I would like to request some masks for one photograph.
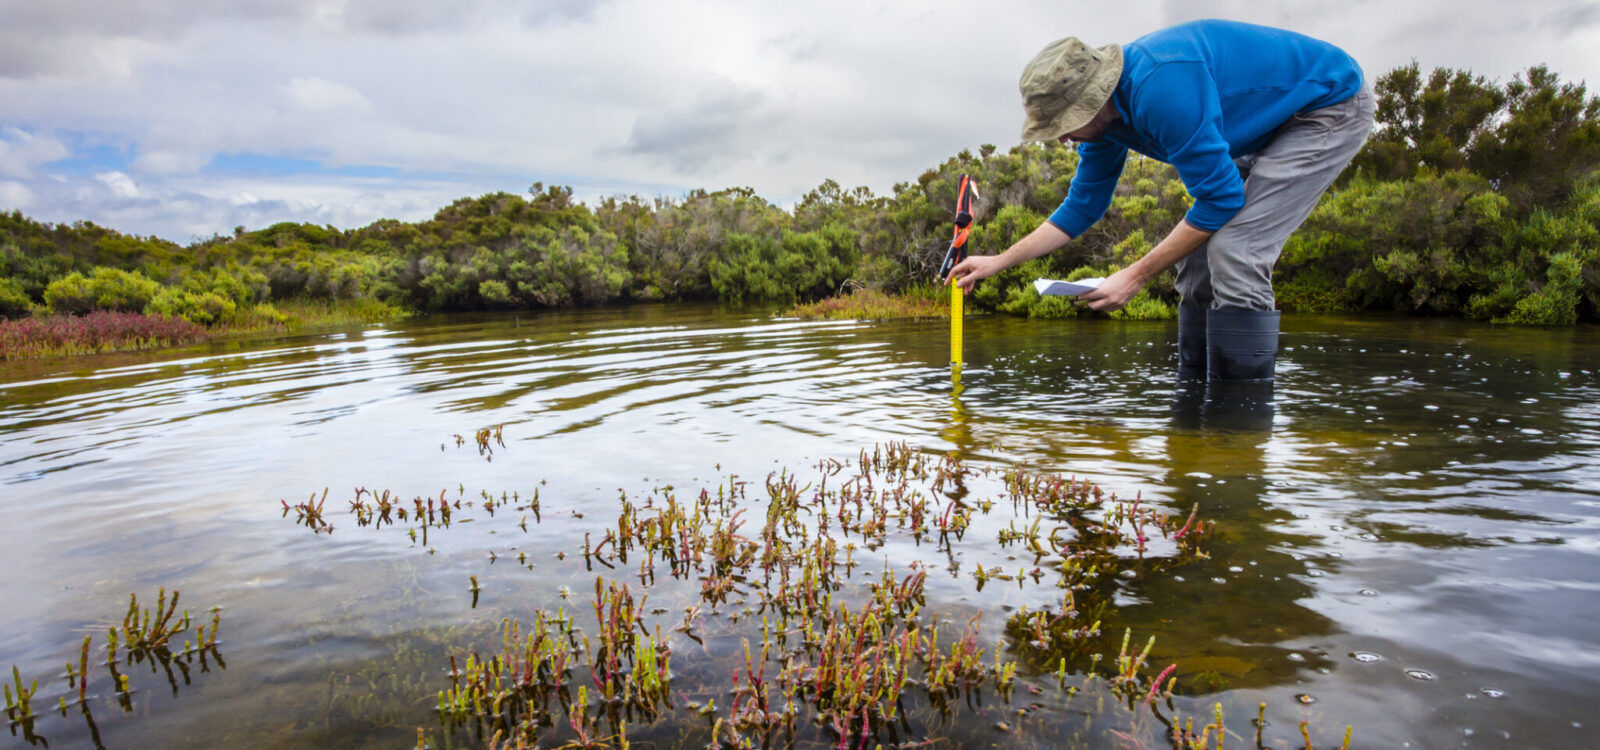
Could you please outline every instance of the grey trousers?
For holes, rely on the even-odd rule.
[[[1289,235],[1309,216],[1319,199],[1365,142],[1374,122],[1374,99],[1365,86],[1361,92],[1343,102],[1293,116],[1261,151],[1235,159],[1244,179],[1245,203],[1242,209],[1201,246],[1176,264],[1176,286],[1183,304],[1204,308],[1275,309],[1271,272]]]

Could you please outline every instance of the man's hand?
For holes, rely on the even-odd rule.
[[[978,281],[993,275],[1006,268],[1008,264],[1004,263],[999,256],[970,256],[953,266],[945,282],[955,279],[964,293],[970,293]]]
[[[1214,232],[1197,229],[1182,219],[1157,246],[1127,267],[1111,275],[1095,289],[1077,297],[1094,310],[1108,313],[1123,308],[1149,280],[1175,264],[1209,239]]]
[[[1079,296],[1079,300],[1087,303],[1090,308],[1096,311],[1109,313],[1124,307],[1140,291],[1147,281],[1132,266],[1116,272],[1102,282],[1098,287]]]

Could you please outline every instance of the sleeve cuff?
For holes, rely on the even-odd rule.
[[[1068,235],[1072,239],[1079,238],[1095,221],[1084,216],[1078,212],[1069,210],[1064,204],[1048,217],[1047,221]]]
[[[1206,202],[1196,202],[1185,215],[1185,221],[1197,229],[1209,232],[1214,232],[1220,229],[1239,212],[1242,207],[1222,207]]]

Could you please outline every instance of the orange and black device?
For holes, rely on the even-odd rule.
[[[939,271],[938,278],[942,281],[946,279],[952,268],[967,257],[966,244],[973,219],[973,197],[975,193],[975,187],[968,174],[962,174],[959,181],[954,224],[954,234]]]
[[[954,278],[946,282],[952,268],[967,257],[966,244],[974,218],[972,201],[976,192],[974,184],[967,174],[962,174],[959,181],[953,237],[939,272],[939,280],[950,285],[951,355],[952,372],[957,374],[963,361],[962,348],[962,336],[964,311],[963,294],[960,284]]]

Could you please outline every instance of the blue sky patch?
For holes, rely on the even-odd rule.
[[[401,170],[393,167],[374,165],[354,165],[326,166],[318,160],[253,153],[220,153],[213,156],[203,172],[209,174],[245,174],[283,176],[292,175],[307,175],[353,177],[394,177],[401,174]]]
[[[111,171],[126,171],[136,155],[136,151],[125,144],[117,144],[105,134],[66,130],[59,130],[49,133],[67,147],[70,153],[68,157],[43,164],[50,172],[67,175],[90,175]]]

